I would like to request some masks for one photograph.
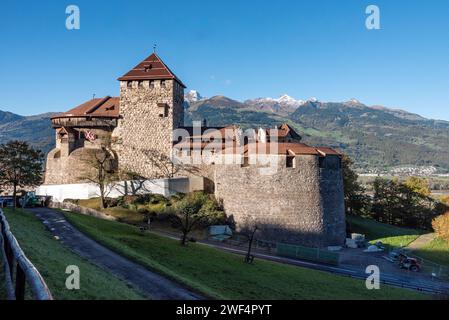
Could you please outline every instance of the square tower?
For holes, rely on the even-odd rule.
[[[146,178],[154,178],[158,172],[148,155],[150,150],[162,156],[171,156],[173,141],[173,130],[183,126],[184,116],[184,90],[185,86],[154,52],[147,58],[126,74],[118,79],[120,83],[120,117],[116,134],[114,134],[118,139],[115,147],[119,157],[119,167],[122,172],[134,173]]]

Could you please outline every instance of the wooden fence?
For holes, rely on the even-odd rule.
[[[11,231],[3,211],[0,208],[0,253],[4,258],[5,284],[8,294],[8,299],[25,300],[25,292],[26,286],[28,283],[35,300],[53,300],[51,293],[44,280],[38,271],[25,255]]]

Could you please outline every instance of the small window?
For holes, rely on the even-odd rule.
[[[145,72],[149,72],[152,68],[152,64],[148,65],[146,65],[144,66],[144,70]]]
[[[247,156],[243,157],[243,164],[242,162],[241,167],[249,167],[249,158],[250,157]]]
[[[161,80],[160,86],[162,87],[160,88],[166,88],[166,81],[165,80]]]
[[[168,117],[169,113],[169,106],[165,103],[160,103],[158,104],[159,112],[159,117]]]
[[[143,81],[138,81],[138,86],[139,88],[143,88]]]
[[[130,88],[132,88],[132,81],[128,81],[127,83],[127,87]]]
[[[290,155],[286,157],[286,167],[289,168],[295,168],[296,166],[296,160],[295,156],[290,156]]]
[[[151,89],[155,87],[155,81],[154,80],[150,80],[149,85],[149,86]]]

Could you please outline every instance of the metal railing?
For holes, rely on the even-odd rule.
[[[4,265],[5,283],[9,299],[21,300],[25,300],[26,283],[30,286],[33,295],[36,300],[53,300],[51,293],[43,278],[38,271],[26,256],[11,231],[8,223],[2,209],[0,209],[0,253],[4,258]]]
[[[324,249],[307,247],[292,244],[273,242],[256,239],[253,240],[253,248],[257,251],[263,251],[267,253],[276,255],[281,257],[285,257],[294,259],[311,261],[312,262],[316,262],[333,265],[338,265],[340,260],[340,254],[337,252],[332,252]],[[223,242],[231,245],[241,247],[248,245],[248,237],[234,234],[232,238],[226,240]]]

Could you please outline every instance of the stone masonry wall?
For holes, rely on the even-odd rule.
[[[132,81],[132,86],[128,88],[128,82],[124,81],[120,82],[120,112],[121,118],[116,129],[113,134],[117,138],[117,142],[114,148],[119,155],[119,169],[123,171],[133,172],[150,179],[156,171],[156,169],[145,155],[145,150],[156,150],[161,154],[170,156],[172,148],[172,140],[173,130],[183,125],[183,89],[175,80],[165,80],[165,88],[161,84],[161,80],[153,80],[154,87],[150,87],[150,81],[141,81],[140,86],[138,81]],[[157,105],[163,103],[168,105],[167,113],[161,117],[164,112],[163,108]]]
[[[324,214],[324,224],[327,237],[331,242],[338,244],[342,244],[342,235],[346,235],[346,223],[344,197],[343,174],[341,167],[341,159],[336,156],[327,156],[325,159],[325,168],[320,170],[320,191],[322,198]]]
[[[337,177],[330,175],[322,179],[317,157],[310,155],[296,156],[296,168],[287,168],[285,156],[278,156],[277,171],[271,175],[261,174],[261,166],[253,164],[248,167],[243,167],[239,164],[227,165],[217,165],[215,172],[215,183],[216,197],[222,201],[226,214],[234,219],[237,229],[240,230],[257,225],[260,230],[257,237],[264,239],[281,242],[294,243],[309,246],[323,246],[343,244],[345,236],[345,229],[340,227],[344,224],[344,208],[340,207],[343,202],[340,191],[336,192],[342,186],[338,183],[335,187],[321,186],[328,182],[332,184]],[[322,200],[330,194],[332,198]],[[338,226],[337,231],[331,228]]]
[[[86,140],[75,149],[76,143],[73,137],[68,138],[70,142],[61,142],[61,141],[56,134],[56,148],[50,151],[47,156],[44,184],[68,184],[86,182],[85,176],[89,176],[94,173],[89,160],[101,146],[103,140],[110,140],[110,129],[106,128],[89,128],[89,130],[95,134],[97,138],[91,142]]]

